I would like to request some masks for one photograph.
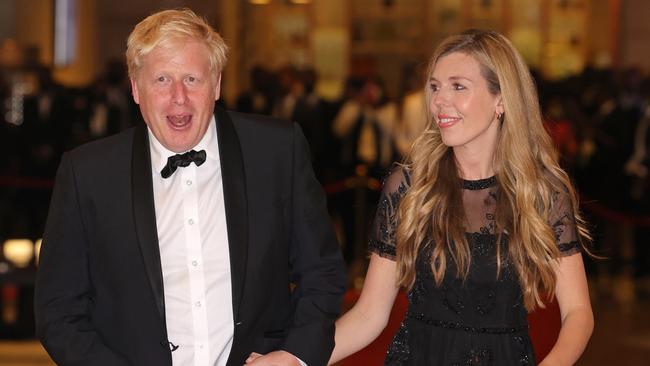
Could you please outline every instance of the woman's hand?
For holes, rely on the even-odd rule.
[[[265,355],[260,354],[255,352],[252,352],[247,359],[245,365],[258,366],[300,366],[300,362],[299,362],[297,357],[288,352],[280,350],[281,351],[277,351],[271,352]]]

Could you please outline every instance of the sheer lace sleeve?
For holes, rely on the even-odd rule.
[[[568,256],[580,252],[581,248],[571,201],[567,192],[563,191],[559,192],[555,192],[553,199],[553,204],[549,222],[555,234],[556,242],[560,250],[560,256]]]
[[[397,222],[396,215],[399,204],[406,191],[410,185],[410,178],[407,171],[400,167],[396,167],[384,181],[382,191],[369,237],[369,251],[376,253],[383,257],[394,260],[396,256],[396,236]]]

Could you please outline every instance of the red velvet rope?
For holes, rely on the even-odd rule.
[[[52,179],[38,178],[23,177],[11,176],[0,176],[0,187],[20,188],[31,189],[52,189],[54,185],[54,181]]]
[[[650,227],[650,216],[646,215],[635,215],[628,213],[617,211],[600,204],[596,201],[583,196],[581,199],[581,204],[584,209],[604,220],[615,223],[633,226],[646,227]],[[353,176],[335,182],[329,183],[322,187],[327,195],[331,195],[358,188],[365,188],[376,191],[381,190],[381,183],[375,178]],[[36,178],[13,176],[0,176],[0,187],[31,189],[52,189],[54,185],[54,180],[45,178]]]

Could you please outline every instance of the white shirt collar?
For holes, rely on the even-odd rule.
[[[151,165],[154,172],[159,173],[167,163],[168,157],[178,154],[164,147],[157,139],[149,127],[147,126],[151,159]],[[197,145],[190,149],[197,150],[195,151],[205,150],[207,155],[207,161],[219,159],[218,144],[216,125],[216,121],[214,115],[213,115],[210,121],[206,132]]]

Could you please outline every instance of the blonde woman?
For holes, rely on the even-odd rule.
[[[528,334],[527,313],[540,305],[551,295],[556,295],[561,310],[562,328],[556,344],[540,365],[573,365],[584,350],[593,328],[593,318],[581,253],[582,245],[590,239],[578,212],[575,193],[565,172],[559,167],[556,153],[542,124],[535,87],[525,63],[508,40],[496,32],[471,30],[448,38],[436,49],[430,61],[426,94],[430,112],[428,128],[415,142],[406,164],[394,171],[386,180],[370,240],[371,260],[362,294],[355,306],[336,322],[336,347],[329,363],[333,363],[369,344],[386,325],[392,305],[400,287],[408,290],[408,311],[388,350],[385,365],[535,365],[536,361]]]

